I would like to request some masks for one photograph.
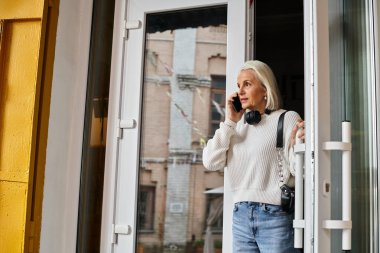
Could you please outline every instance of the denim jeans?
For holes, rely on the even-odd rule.
[[[300,251],[293,248],[294,242],[294,232],[292,224],[294,217],[294,213],[288,213],[282,210],[281,206],[254,202],[240,202],[235,204],[233,215],[233,253],[295,253]]]

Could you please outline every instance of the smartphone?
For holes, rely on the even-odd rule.
[[[233,97],[233,105],[236,112],[240,112],[242,109],[242,105],[238,96],[234,96],[236,97]]]

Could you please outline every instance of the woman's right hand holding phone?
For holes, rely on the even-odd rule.
[[[236,101],[239,105],[240,101],[237,93],[236,92],[234,93],[228,97],[227,104],[228,108],[227,113],[227,117],[234,122],[236,122],[236,123],[240,120],[243,115],[245,111],[246,110],[242,109],[239,111],[236,110],[234,104],[234,98],[238,100]],[[239,109],[238,107],[237,109]],[[241,107],[241,104],[240,105]]]

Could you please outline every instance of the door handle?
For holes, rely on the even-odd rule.
[[[134,119],[122,119],[124,120],[119,119],[118,122],[115,133],[116,133],[116,138],[121,139],[122,137],[122,133],[124,129],[132,129],[136,128],[137,124],[136,120]]]
[[[351,250],[351,233],[352,229],[351,210],[351,153],[352,149],[351,136],[351,122],[343,121],[342,124],[342,142],[323,142],[323,150],[338,150],[342,151],[342,220],[325,220],[323,223],[323,227],[326,229],[342,229],[342,250]]]
[[[296,137],[296,142],[294,146],[295,160],[295,205],[293,225],[294,231],[294,248],[303,248],[303,230],[305,227],[305,223],[303,215],[303,208],[304,204],[303,202],[304,196],[303,198],[304,188],[304,159],[305,145],[300,138]],[[301,130],[300,128],[297,132],[296,136],[298,136]]]
[[[112,224],[112,230],[111,243],[113,244],[117,244],[118,239],[118,235],[131,235],[132,231],[132,227],[130,225],[122,224]]]
[[[123,119],[125,120],[120,120],[119,123],[119,128],[122,129],[131,129],[135,128],[137,124],[136,120],[132,119]]]
[[[118,224],[114,226],[114,233],[116,234],[120,234],[127,235],[131,234],[132,230],[131,226],[129,225],[118,225]]]

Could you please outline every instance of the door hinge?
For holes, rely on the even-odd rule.
[[[119,234],[126,235],[130,235],[132,233],[132,229],[130,225],[122,225],[112,224],[112,234],[111,243],[113,244],[117,244],[117,238]]]
[[[142,26],[142,22],[139,20],[129,20],[124,22],[123,33],[123,37],[126,39],[128,39],[129,30],[140,29]]]
[[[136,120],[132,119],[120,120],[119,118],[116,131],[116,138],[117,138],[121,139],[123,136],[123,130],[126,129],[131,129],[135,128],[137,124]]]

